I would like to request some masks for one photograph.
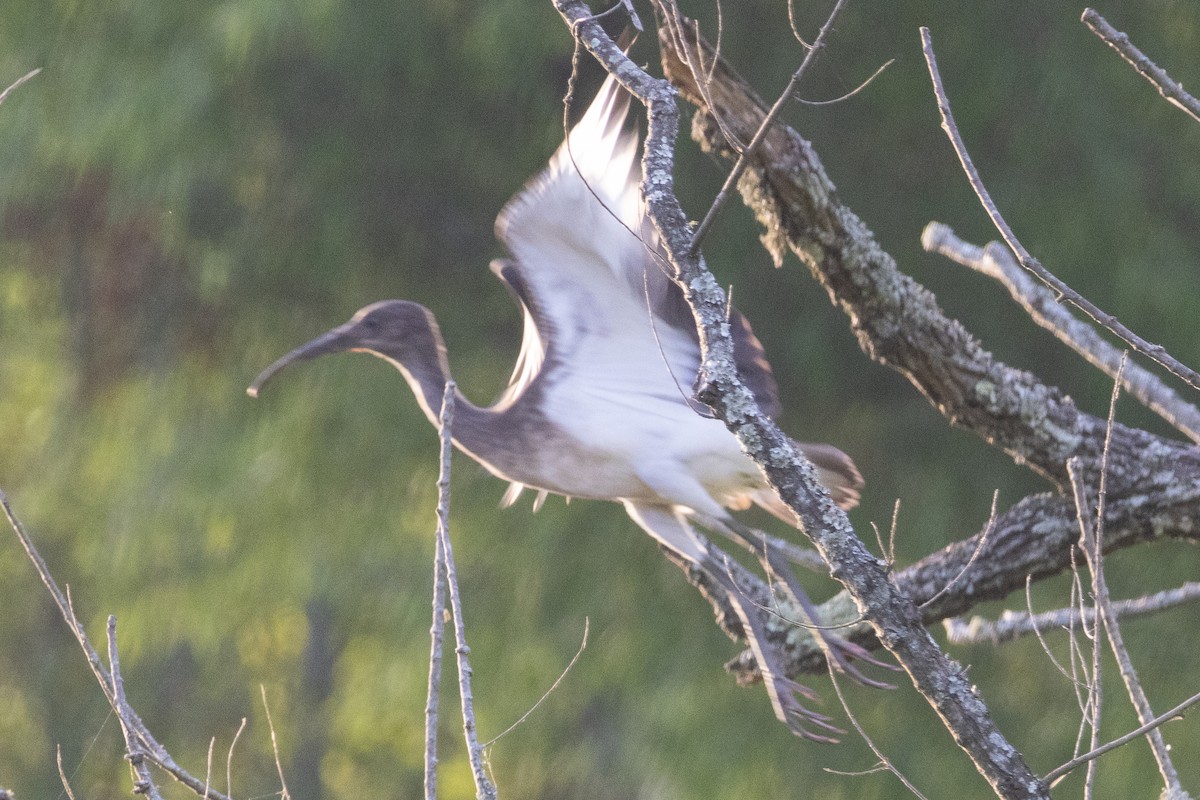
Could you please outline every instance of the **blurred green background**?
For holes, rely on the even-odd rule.
[[[196,774],[214,736],[217,775],[241,718],[251,720],[234,756],[234,794],[262,798],[278,788],[258,686],[269,696],[288,784],[294,798],[419,797],[437,441],[399,377],[380,361],[347,355],[288,372],[256,403],[243,390],[259,368],[373,300],[401,296],[437,312],[460,386],[478,403],[502,389],[520,340],[520,316],[485,264],[502,253],[490,234],[495,212],[557,146],[572,43],[549,1],[83,2],[11,0],[0,23],[0,85],[38,66],[44,71],[0,106],[0,480],[97,642],[116,613],[129,696],[158,737]],[[921,227],[938,218],[981,244],[993,236],[940,131],[916,30],[929,25],[962,130],[995,198],[1026,245],[1066,281],[1186,362],[1199,365],[1200,126],[1169,105],[1078,22],[1081,5],[940,2],[852,2],[802,93],[816,100],[844,94],[890,57],[898,61],[861,95],[833,107],[788,107],[785,119],[813,141],[841,193],[901,263],[1002,358],[1066,389],[1090,412],[1104,414],[1111,385],[1023,317],[999,287],[918,249]],[[526,722],[489,750],[502,796],[517,798],[903,797],[888,775],[834,776],[823,769],[867,770],[875,759],[853,736],[836,748],[798,742],[775,722],[762,688],[739,689],[720,667],[738,649],[716,629],[708,606],[616,505],[552,499],[540,513],[496,507],[505,487],[462,456],[455,461],[452,525],[473,652],[479,727],[489,739],[534,704],[574,653],[589,618],[590,645],[568,678]],[[855,457],[869,484],[853,522],[864,535],[901,500],[897,550],[902,565],[982,526],[995,488],[1004,507],[1044,484],[971,435],[950,428],[901,377],[866,360],[819,288],[794,258],[775,271],[744,208],[729,206],[704,249],[765,343],[785,396],[784,427],[797,438],[832,441]],[[0,533],[0,783],[22,798],[59,797],[55,745],[79,798],[128,797],[119,730],[76,647],[13,538]],[[1002,647],[955,648],[1007,731],[1041,773],[1070,757],[1079,716],[1072,689],[1031,641]],[[847,689],[851,704],[880,746],[932,797],[986,797],[989,792],[914,692]],[[724,5],[723,52],[770,98],[803,57],[780,2]],[[1197,691],[1200,657],[1193,617],[1181,610],[1128,625],[1127,635],[1160,710]],[[1200,86],[1200,8],[1188,1],[1098,8],[1187,86]],[[1122,597],[1195,577],[1195,550],[1167,543],[1110,558],[1110,585]],[[1101,774],[1106,796],[1148,796],[1157,785],[1146,749],[1136,744],[1105,759]],[[680,189],[691,215],[701,217],[725,170],[681,142]],[[451,698],[444,714],[442,797],[473,796]],[[1170,728],[1186,781],[1200,781],[1195,720]],[[1116,693],[1106,703],[1110,736],[1133,726]],[[829,5],[796,4],[801,29],[813,35]],[[1066,580],[1036,587],[1039,607],[1066,603]],[[1163,432],[1164,426],[1122,402],[1121,419]],[[685,8],[716,31],[710,3]],[[647,34],[634,55],[653,64],[657,54]],[[810,681],[836,710],[826,677]]]

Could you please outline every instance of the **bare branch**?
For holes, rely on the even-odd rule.
[[[483,751],[478,739],[474,713],[471,683],[472,670],[468,658],[470,650],[466,640],[464,616],[457,583],[456,572],[449,532],[449,475],[452,452],[452,434],[455,383],[447,380],[439,422],[439,432],[441,444],[440,469],[438,484],[439,498],[437,513],[437,536],[443,557],[443,568],[453,616],[461,703],[465,739],[479,800],[495,800],[498,791],[487,775],[483,765]]]
[[[853,97],[864,90],[881,74],[897,60],[893,58],[884,63],[878,68],[865,80],[861,84],[851,91],[833,99],[819,101],[804,99],[797,94],[794,98],[796,101],[805,105],[817,107],[837,104]]]
[[[1057,338],[1111,378],[1116,379],[1123,352],[1110,344],[1089,325],[1077,319],[1059,303],[1051,290],[1031,277],[1016,261],[1010,250],[996,243],[990,243],[982,249],[958,238],[949,226],[931,221],[922,233],[922,245],[928,252],[935,252],[996,280],[1002,284],[1038,325],[1052,332]],[[1131,362],[1126,367],[1121,381],[1123,388],[1145,406],[1195,442],[1200,443],[1200,409],[1185,402],[1157,376]]]
[[[207,796],[209,786],[211,783],[211,778],[213,758],[213,754],[215,746],[215,737],[211,737],[208,749],[206,761],[206,770],[204,792],[202,796]]]
[[[281,789],[280,794],[281,800],[290,800],[290,794],[287,788],[286,782],[279,753],[276,733],[270,711],[264,684],[260,684],[261,697],[269,730],[274,758]]]
[[[437,735],[443,643],[446,609],[444,556],[441,537],[439,533],[435,538],[435,552],[432,597],[431,648],[428,672],[427,696],[425,714],[424,792],[426,800],[437,800]],[[438,514],[440,527],[443,498],[448,499],[443,489],[443,482],[448,486],[448,460],[442,462],[438,484],[439,496]]]
[[[1112,315],[1104,312],[1051,273],[1024,248],[1000,213],[983,183],[972,161],[956,125],[937,65],[928,28],[921,27],[923,50],[932,79],[943,129],[947,134],[971,185],[990,219],[1023,266],[1056,292],[1140,353],[1152,359],[1196,389],[1200,389],[1200,374],[1172,357],[1165,348],[1142,339]]]
[[[777,260],[789,250],[800,258],[847,317],[861,347],[871,358],[901,373],[953,424],[966,428],[1060,486],[1070,486],[1064,463],[1079,455],[1091,471],[1101,460],[1106,421],[1080,411],[1065,393],[999,361],[958,322],[946,316],[931,293],[898,269],[894,259],[880,247],[863,221],[842,202],[811,145],[785,124],[774,125],[738,187],[763,227],[762,240]],[[1200,450],[1117,424],[1113,427],[1108,474],[1111,488],[1104,533],[1106,551],[1167,537],[1200,539],[1194,520],[1200,515]],[[1001,599],[1025,586],[1026,575],[1039,579],[1067,569],[1079,532],[1072,503],[1060,496],[1034,494],[1000,514],[986,548],[968,574],[921,614],[927,624],[962,613],[985,599]],[[952,581],[976,549],[977,538],[954,543],[896,574],[901,589],[918,603],[931,597]],[[714,69],[710,95],[738,136],[751,136],[767,111],[749,86],[723,61]],[[666,73],[688,100],[700,106],[691,133],[704,149],[733,161],[737,158],[713,123],[691,73],[674,55],[671,41],[660,35]],[[827,669],[814,644],[797,637],[788,641],[788,675]],[[841,592],[819,608],[825,622],[849,621],[860,615],[849,592]],[[741,683],[757,679],[754,661],[744,653],[729,664]],[[847,630],[844,635],[867,648],[880,646],[869,625]]]
[[[1093,531],[1082,477],[1078,477],[1078,464],[1073,461],[1067,465],[1072,474],[1082,540],[1087,544],[1082,548],[1092,575],[1093,594],[1107,638],[1118,664],[1120,673],[1140,722],[1146,725],[1153,717],[1153,711],[1138,679],[1110,602],[1103,570],[1101,551],[1099,544],[1100,530]],[[1167,789],[1173,792],[1181,790],[1179,779],[1159,730],[1155,727],[1148,732],[1150,746]],[[1103,480],[1098,495],[1102,511],[1104,489]],[[1094,633],[1098,643],[1100,636],[1098,624]],[[1098,712],[1095,717],[1098,726]]]
[[[522,724],[558,687],[579,660],[587,646],[590,625],[589,618],[585,617],[585,624],[582,638],[579,648],[559,676],[539,699],[519,718],[499,734],[482,744],[482,748],[487,748]]]
[[[728,199],[734,186],[742,175],[754,154],[790,96],[795,92],[804,74],[824,45],[827,36],[847,0],[838,0],[821,28],[816,39],[809,47],[801,63],[763,120],[761,125],[726,178],[713,203],[695,232],[690,247],[689,256],[696,255],[717,214]],[[714,65],[718,57],[714,52],[713,59]],[[670,5],[674,7],[674,0],[669,0]]]
[[[999,490],[994,490],[988,521],[983,532],[978,538],[975,550],[962,569],[954,578],[934,595],[920,604],[919,608],[923,609],[934,604],[938,599],[950,591],[967,572],[976,561],[983,550],[994,527],[996,519]]]
[[[983,642],[1001,644],[1032,633],[1071,628],[1080,624],[1092,624],[1096,611],[1094,607],[1065,607],[1036,614],[1006,611],[997,619],[993,621],[976,616],[969,620],[950,618],[943,621],[948,640],[956,644],[971,644]],[[1116,619],[1127,619],[1156,614],[1173,607],[1200,601],[1200,583],[1188,582],[1178,587],[1142,597],[1112,602],[1111,606]]]
[[[162,800],[161,792],[153,781],[143,748],[134,724],[130,720],[129,708],[120,671],[118,651],[116,641],[116,616],[110,615],[107,622],[107,639],[113,703],[122,731],[126,746],[126,757],[130,764],[134,777],[133,793],[147,796],[154,800]],[[206,780],[203,796],[207,796],[207,782]]]
[[[56,745],[56,763],[58,774],[68,800],[76,800],[63,766],[61,745]],[[4,789],[0,789],[0,800],[10,800],[11,794]]]
[[[198,795],[216,800],[231,800],[210,787],[206,791],[205,784],[177,765],[170,753],[154,738],[134,709],[126,702],[122,708],[113,693],[113,680],[87,636],[74,611],[68,596],[62,592],[20,520],[15,515],[4,492],[0,489],[0,503],[9,522],[64,619],[83,651],[98,683],[113,709],[124,724],[128,724],[146,750],[143,755]]]
[[[881,767],[894,775],[913,795],[921,800],[927,800],[926,796],[908,779],[882,751],[873,740],[851,710],[838,682],[837,671],[830,662],[829,673],[831,684],[843,710],[858,734],[878,759]]]
[[[36,68],[19,78],[0,93],[0,105],[7,99],[9,95],[23,84],[40,73],[41,68]]]
[[[725,302],[722,290],[695,253],[693,233],[673,191],[673,148],[678,129],[678,110],[670,87],[646,74],[625,56],[600,26],[589,21],[591,14],[582,0],[556,0],[556,6],[576,36],[634,96],[647,106],[649,123],[643,159],[643,192],[652,221],[659,232],[681,288],[697,320],[702,352],[699,398],[713,408],[764,472],[832,568],[832,575],[847,587],[882,642],[901,662],[919,690],[934,707],[995,791],[1002,797],[1046,797],[1046,790],[990,719],[985,706],[960,667],[945,656],[924,628],[912,602],[898,589],[885,565],[862,547],[846,517],[816,480],[814,470],[772,421],[762,414],[751,394],[737,377],[728,329],[722,330]],[[670,42],[660,37],[665,59]],[[759,131],[770,131],[774,126],[762,126],[760,117]],[[724,70],[715,68],[714,79]]]
[[[1058,779],[1083,764],[1093,760],[1106,753],[1117,748],[1158,728],[1167,722],[1181,717],[1186,710],[1200,701],[1199,692],[1163,714],[1147,722],[1136,729],[1090,752],[1084,754],[1067,762],[1051,771],[1044,776],[1045,781],[1052,784]]]
[[[1098,12],[1091,8],[1086,8],[1083,13],[1081,19],[1095,34],[1120,54],[1120,56],[1153,85],[1160,95],[1170,103],[1188,114],[1194,120],[1200,123],[1200,101],[1184,90],[1181,84],[1174,80],[1134,45],[1126,34],[1113,28]]]
[[[232,796],[232,765],[234,750],[247,724],[247,718],[243,717],[238,728],[233,737],[227,755],[226,773],[227,783],[226,794]]]

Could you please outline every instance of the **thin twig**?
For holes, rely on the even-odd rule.
[[[1072,606],[1038,613],[1004,611],[997,620],[988,620],[976,615],[967,621],[962,618],[947,618],[943,623],[948,640],[959,645],[985,642],[1001,644],[1038,631],[1042,632],[1069,628],[1082,623],[1091,625],[1097,610],[1090,606],[1082,608]],[[1142,597],[1111,602],[1115,618],[1126,619],[1155,614],[1176,606],[1200,601],[1200,582],[1187,582],[1178,587]]]
[[[59,776],[65,792],[69,800],[75,800],[75,796],[71,787],[63,766],[61,745],[56,745],[56,763]],[[12,795],[1,789],[0,790],[0,800],[5,800]]]
[[[91,643],[75,613],[68,596],[59,587],[22,523],[15,515],[4,492],[0,489],[0,506],[44,584],[51,595],[62,617],[83,651],[96,679],[115,714],[136,733],[137,737],[148,750],[143,755],[198,795],[204,796],[204,783],[180,767],[165,748],[154,738],[134,709],[126,703],[123,709],[118,705],[112,689],[112,680],[99,655]],[[206,795],[213,800],[231,800],[226,796],[210,788]]]
[[[824,46],[826,37],[847,0],[838,0],[821,28],[812,46],[808,48],[803,60],[771,108],[757,131],[741,154],[719,191],[713,203],[695,232],[688,255],[694,256],[708,232],[718,212],[727,201],[734,187],[749,163],[750,158],[764,138],[788,99],[795,91],[807,69]]]
[[[0,105],[4,102],[12,92],[18,88],[27,81],[40,73],[41,68],[36,68],[19,78],[0,93]]]
[[[61,615],[83,650],[93,673],[114,710],[119,712],[115,705],[111,687],[111,679],[98,654],[88,639],[67,598],[58,585],[19,519],[15,516],[4,492],[0,489],[0,503],[9,522],[43,582],[50,593]]]
[[[1170,355],[1163,346],[1148,342],[1129,329],[1114,316],[1103,311],[1055,276],[1025,249],[999,211],[979,176],[955,122],[936,62],[929,29],[922,26],[920,30],[924,55],[932,78],[943,129],[947,134],[972,187],[992,222],[1025,269],[1029,270],[1061,296],[1125,342],[1136,351],[1155,361],[1196,389],[1200,389],[1200,373],[1183,364]]]
[[[209,787],[211,783],[211,779],[213,758],[213,753],[215,745],[215,737],[211,737],[207,753],[206,764],[206,771],[204,791],[203,796],[207,796]]]
[[[1124,735],[1105,744],[1094,750],[1072,759],[1046,774],[1043,779],[1048,783],[1052,783],[1082,764],[1093,760],[1104,754],[1146,734],[1158,728],[1167,722],[1182,716],[1183,712],[1200,701],[1199,692],[1168,711]]]
[[[449,471],[449,455],[444,449],[441,453],[441,459],[438,483],[438,530],[435,535],[435,551],[432,600],[431,645],[425,713],[425,724],[424,787],[426,800],[437,800],[437,729],[440,700],[440,683],[446,608],[445,569],[441,530],[443,515],[448,507]],[[452,389],[448,385],[442,413],[442,438],[447,441],[451,438],[447,431],[449,423],[445,404],[453,404]]]
[[[482,743],[482,748],[488,748],[497,741],[508,734],[520,725],[554,692],[574,666],[587,648],[590,620],[585,616],[585,624],[581,643],[577,651],[558,677],[540,698],[517,720],[499,734],[487,741]]]
[[[833,105],[842,102],[855,96],[864,90],[881,74],[897,60],[893,57],[883,64],[878,68],[870,76],[854,89],[838,97],[827,100],[808,100],[797,95],[793,98],[798,102],[805,105],[818,107]]]
[[[880,766],[890,772],[914,795],[921,800],[927,800],[924,794],[918,790],[915,786],[895,765],[890,758],[886,756],[873,740],[851,710],[838,681],[837,672],[832,659],[826,659],[827,665],[832,687],[847,717],[859,735],[879,760]]]
[[[1123,352],[1099,335],[1093,327],[1074,316],[1058,302],[1053,292],[1023,269],[1008,248],[994,242],[980,248],[957,237],[950,227],[938,222],[930,222],[922,232],[921,242],[926,251],[935,252],[991,278],[1002,284],[1037,324],[1053,333],[1057,338],[1111,378],[1116,379]],[[1193,441],[1200,444],[1200,409],[1184,401],[1156,375],[1133,362],[1125,367],[1121,383],[1125,391]]]
[[[1116,30],[1097,12],[1091,8],[1086,8],[1083,13],[1081,19],[1096,35],[1112,47],[1170,103],[1183,111],[1196,121],[1200,123],[1200,101],[1184,90],[1182,85],[1173,79],[1135,46],[1124,32]]]
[[[290,794],[287,787],[279,753],[276,733],[270,711],[265,690],[265,685],[260,684],[260,690],[266,718],[270,734],[273,753],[281,788],[280,795],[281,800],[290,800]]]
[[[129,707],[120,670],[118,651],[116,640],[116,616],[110,615],[107,621],[107,638],[111,689],[118,718],[126,745],[126,757],[135,776],[133,794],[149,796],[153,800],[162,800],[160,791],[153,780],[142,744],[139,740],[135,728],[129,721],[126,711]]]
[[[704,67],[705,57],[702,47],[693,46],[692,42],[700,40],[699,23],[686,18],[679,9],[677,2],[660,3],[656,6],[672,42],[682,62],[694,77],[698,91],[707,101],[711,99],[710,91],[715,70],[720,61],[719,52],[720,41],[713,49],[708,66]],[[745,152],[746,144],[742,139],[738,138],[720,114],[714,113],[713,118],[726,141],[738,153]],[[718,35],[722,33],[723,27],[720,16],[718,22]],[[693,30],[691,34],[686,33],[689,27]]]
[[[440,684],[446,602],[442,545],[441,536],[435,536],[435,551],[432,605],[433,609],[430,633],[431,642],[425,715],[424,789],[426,800],[436,800],[437,794],[436,769],[437,765],[437,728],[440,699]]]
[[[1079,474],[1081,465],[1077,458],[1071,458],[1066,466],[1071,477],[1080,529],[1079,549],[1083,552],[1091,577],[1091,595],[1101,613],[1093,618],[1093,623],[1090,629],[1084,624],[1083,633],[1092,641],[1092,653],[1087,685],[1087,700],[1084,717],[1091,731],[1089,749],[1094,750],[1099,744],[1099,732],[1102,710],[1102,666],[1101,661],[1103,637],[1101,625],[1104,620],[1103,606],[1107,596],[1103,577],[1102,550],[1098,531],[1088,522],[1090,515],[1083,482]],[[1084,791],[1085,800],[1093,799],[1097,762],[1092,760],[1087,766]],[[1081,606],[1084,600],[1081,592],[1079,599]],[[1103,498],[1103,488],[1099,495]],[[1098,516],[1102,520],[1102,510]]]
[[[994,528],[996,520],[999,489],[994,491],[991,507],[987,524],[982,534],[977,541],[974,551],[957,575],[930,598],[917,607],[923,609],[931,605],[938,599],[949,591],[969,570],[985,547],[987,540]]]
[[[1118,664],[1120,674],[1140,722],[1145,724],[1155,716],[1138,678],[1122,636],[1117,618],[1113,612],[1104,574],[1101,543],[1103,534],[1104,507],[1106,498],[1107,468],[1110,441],[1106,438],[1102,461],[1094,527],[1089,521],[1085,485],[1079,460],[1075,457],[1068,461],[1068,472],[1070,476],[1084,544],[1083,551],[1093,578],[1093,593],[1110,647]],[[1156,727],[1148,732],[1149,743],[1166,788],[1166,796],[1175,796],[1182,791],[1179,779],[1160,731]],[[1110,438],[1115,416],[1115,409],[1120,389],[1119,381],[1114,384],[1108,420]],[[1099,639],[1099,625],[1094,632]]]
[[[1034,628],[1034,633],[1043,652],[1051,663],[1062,676],[1066,678],[1074,689],[1077,696],[1077,701],[1081,709],[1085,706],[1079,698],[1079,687],[1081,683],[1075,673],[1075,660],[1073,656],[1075,643],[1074,630],[1070,632],[1069,642],[1072,649],[1068,663],[1072,666],[1069,672],[1054,655],[1040,629]],[[1032,614],[1033,605],[1031,588],[1032,582],[1032,575],[1026,575],[1024,593],[1027,613]]]
[[[247,724],[247,718],[243,717],[237,730],[231,742],[227,755],[227,768],[226,772],[227,784],[226,794],[232,796],[232,763],[234,750]]]
[[[473,672],[468,659],[470,650],[466,640],[464,619],[449,531],[449,504],[450,498],[449,475],[452,450],[452,429],[456,386],[453,381],[447,381],[439,421],[441,445],[441,466],[438,483],[439,499],[437,510],[437,537],[441,545],[445,575],[453,618],[464,733],[475,783],[478,800],[495,800],[498,792],[484,770],[482,748],[478,740],[474,711],[471,678]]]

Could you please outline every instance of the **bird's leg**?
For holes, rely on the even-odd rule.
[[[669,507],[625,501],[624,505],[633,520],[670,551],[678,562],[695,567],[722,596],[722,606],[731,608],[741,627],[741,635],[750,647],[758,663],[769,698],[777,717],[797,735],[817,741],[835,741],[812,727],[833,733],[843,732],[830,724],[830,718],[804,707],[795,696],[815,697],[811,691],[786,677],[774,647],[767,636],[762,608],[753,586],[739,587],[734,575],[741,567],[694,530],[683,513]]]
[[[736,584],[728,565],[720,564],[711,553],[697,566],[724,590],[727,599],[742,624],[745,640],[754,655],[771,703],[777,717],[796,735],[813,741],[836,743],[837,739],[811,729],[815,727],[833,734],[844,734],[844,731],[831,724],[831,718],[806,707],[797,700],[797,694],[816,701],[816,695],[808,688],[786,677],[762,623],[761,611]],[[714,552],[728,560],[728,556],[713,548]]]
[[[851,659],[857,659],[873,665],[891,669],[895,668],[873,657],[866,649],[835,634],[827,627],[822,626],[818,611],[798,579],[787,558],[770,544],[766,534],[752,529],[732,519],[716,519],[706,518],[705,523],[755,554],[770,577],[776,579],[782,586],[786,596],[805,618],[791,621],[812,631],[815,640],[831,664],[840,671],[866,686],[883,689],[894,689],[894,685],[869,678],[851,663]]]

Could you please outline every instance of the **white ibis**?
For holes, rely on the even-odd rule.
[[[793,695],[803,688],[785,678],[767,642],[760,609],[750,606],[715,549],[689,522],[729,535],[756,552],[803,606],[812,608],[787,564],[754,532],[734,520],[727,509],[756,504],[794,525],[794,518],[722,423],[700,413],[688,394],[699,369],[700,353],[696,328],[680,288],[667,277],[639,194],[638,134],[625,126],[629,95],[611,77],[544,170],[500,212],[494,231],[513,257],[492,262],[491,269],[507,286],[524,312],[524,338],[509,385],[495,403],[483,409],[457,396],[453,443],[510,486],[503,503],[508,506],[527,486],[539,491],[534,510],[548,494],[621,502],[634,521],[664,546],[696,566],[727,594],[760,666],[776,715],[799,735],[824,739],[807,725],[833,730],[826,717],[804,708]],[[404,375],[426,415],[436,427],[442,395],[450,376],[443,340],[431,311],[410,301],[387,300],[362,308],[351,320],[283,356],[259,375],[248,390],[253,397],[274,374],[293,362],[344,351],[366,352],[388,361]],[[779,413],[777,387],[761,346],[743,315],[729,310],[740,374],[767,414]],[[862,479],[850,458],[829,444],[800,444],[822,482],[843,509],[857,505]]]

